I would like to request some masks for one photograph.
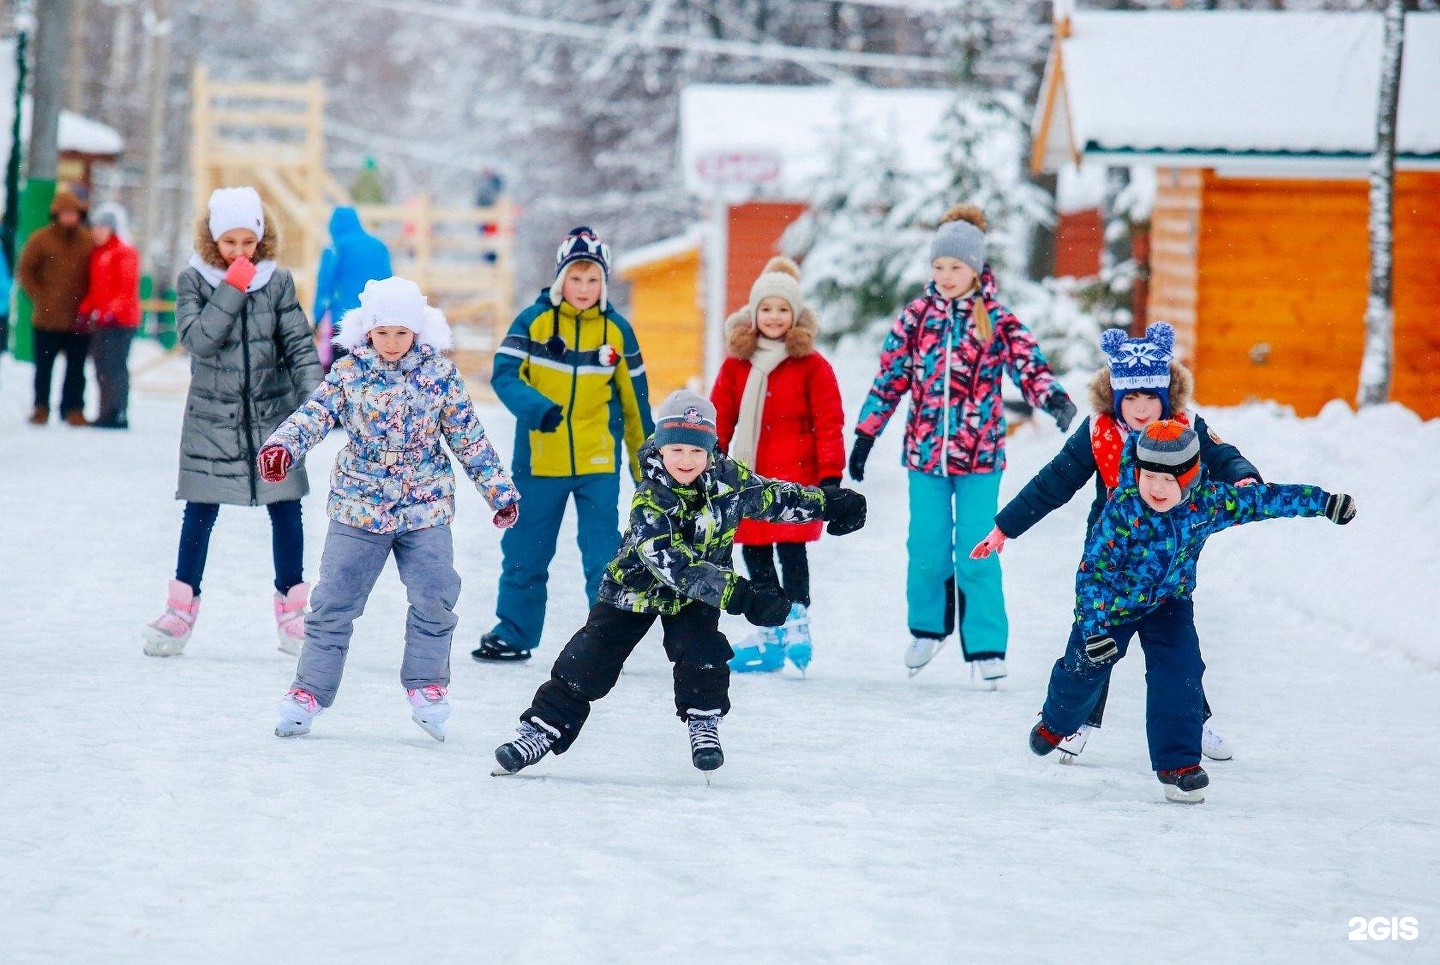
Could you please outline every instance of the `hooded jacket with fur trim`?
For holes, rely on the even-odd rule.
[[[402,533],[451,523],[454,513],[455,478],[450,458],[441,447],[442,438],[493,510],[515,504],[520,498],[478,418],[463,381],[453,362],[438,353],[433,343],[449,340],[443,315],[437,320],[426,318],[432,341],[419,343],[396,362],[387,362],[367,343],[351,346],[351,354],[336,363],[311,398],[277,428],[265,444],[282,446],[296,461],[320,442],[332,428],[343,425],[349,436],[333,467],[327,513],[334,521],[376,533]]]
[[[844,415],[840,390],[832,366],[814,349],[819,320],[810,308],[802,309],[785,338],[786,358],[769,373],[753,472],[768,477],[813,487],[826,478],[841,478],[845,464]],[[709,397],[716,408],[720,449],[729,452],[758,340],[751,309],[748,305],[730,316],[726,323],[727,353]],[[823,532],[821,524],[781,525],[746,519],[740,523],[735,542],[745,546],[817,541]]]
[[[83,217],[89,207],[71,192],[63,190],[56,194],[50,208],[52,222],[32,233],[21,250],[17,261],[15,277],[21,289],[33,304],[31,323],[36,331],[61,333],[82,332],[89,329],[78,322],[80,307],[89,287],[90,273],[90,258],[94,243]],[[74,227],[62,227],[57,220],[61,211],[74,211],[82,217]]]
[[[290,272],[274,267],[278,246],[273,220],[267,212],[267,232],[258,244],[254,261],[268,270],[262,283],[260,271],[246,293],[222,281],[226,264],[210,234],[206,214],[197,223],[195,256],[177,280],[176,315],[178,339],[190,355],[191,376],[181,437],[178,498],[193,502],[256,505],[298,499],[309,491],[303,462],[297,459],[285,481],[271,484],[260,479],[255,458],[265,439],[318,385],[323,375],[308,319],[299,304]]]
[[[1120,453],[1130,433],[1128,426],[1114,416],[1114,397],[1107,369],[1102,369],[1090,382],[1089,399],[1094,413],[1078,424],[1062,448],[996,516],[996,525],[1009,538],[1018,538],[1054,510],[1066,504],[1093,476],[1096,492],[1087,518],[1086,532],[1089,537],[1111,491],[1100,459],[1114,459],[1118,468]],[[1190,371],[1178,362],[1171,362],[1169,392],[1173,417],[1194,427],[1201,445],[1201,463],[1207,476],[1230,485],[1248,477],[1263,482],[1260,473],[1235,446],[1224,442],[1199,415],[1186,412],[1191,397],[1193,381]]]

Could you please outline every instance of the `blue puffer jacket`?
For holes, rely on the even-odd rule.
[[[347,311],[359,306],[359,297],[367,281],[389,278],[393,274],[390,253],[383,242],[365,231],[355,208],[343,206],[334,209],[329,226],[333,244],[322,253],[318,273],[313,318],[318,323],[327,310],[337,323]]]
[[[1236,487],[1204,479],[1204,470],[1189,500],[1162,514],[1150,509],[1139,494],[1134,455],[1138,434],[1132,433],[1122,457],[1119,486],[1105,505],[1089,539],[1076,579],[1076,624],[1087,637],[1136,620],[1168,599],[1189,598],[1196,585],[1196,563],[1207,538],[1224,529],[1264,519],[1323,515],[1328,494],[1317,486],[1264,484]]]
[[[1093,477],[1095,481],[1095,495],[1087,517],[1086,534],[1088,539],[1110,494],[1098,469],[1091,439],[1091,416],[1079,424],[1057,455],[1030,480],[1026,485],[995,517],[996,525],[1006,537],[1013,539],[1021,536],[1050,513],[1064,505]],[[1245,478],[1263,479],[1255,466],[1246,459],[1234,445],[1220,441],[1199,415],[1193,415],[1192,426],[1199,436],[1201,461],[1206,477],[1231,485]]]

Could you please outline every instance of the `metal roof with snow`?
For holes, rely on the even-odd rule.
[[[1384,18],[1377,12],[1325,13],[1164,11],[1080,13],[1059,21],[1034,117],[1033,168],[1052,171],[1081,159],[1252,170],[1279,167],[1362,174],[1374,149]],[[1410,13],[1406,19],[1397,134],[1397,164],[1402,167],[1440,167],[1440,14]]]

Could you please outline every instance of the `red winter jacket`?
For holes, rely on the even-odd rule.
[[[838,383],[830,364],[814,350],[814,339],[817,323],[812,311],[804,309],[786,338],[787,356],[769,375],[754,469],[761,476],[813,486],[824,478],[841,477],[845,462],[843,433],[844,417]],[[721,448],[728,452],[735,429],[745,386],[751,371],[750,356],[754,353],[757,337],[750,324],[750,311],[747,306],[727,321],[728,352],[710,396],[717,409],[717,426]],[[739,525],[735,542],[744,545],[809,542],[820,539],[823,524],[776,524],[744,519]]]
[[[80,315],[87,316],[93,313],[98,315],[97,324],[101,327],[136,328],[141,321],[139,262],[137,251],[113,235],[108,242],[94,248],[90,255],[88,291],[79,308]]]

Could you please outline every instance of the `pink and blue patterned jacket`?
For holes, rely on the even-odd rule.
[[[1006,425],[1001,394],[1003,376],[1008,372],[1031,405],[1041,408],[1063,389],[1051,371],[1032,333],[996,298],[997,286],[989,266],[982,271],[980,293],[992,321],[993,335],[988,344],[980,344],[972,314],[972,296],[953,301],[940,295],[932,283],[900,313],[880,352],[880,369],[858,417],[856,432],[873,438],[881,433],[905,395],[911,398],[905,432],[903,463],[910,470],[941,476],[987,473],[1004,470]]]
[[[400,533],[448,524],[454,517],[455,480],[449,457],[439,444],[442,437],[493,510],[515,504],[520,498],[482,426],[455,365],[428,345],[418,344],[396,362],[386,362],[366,343],[338,362],[310,398],[277,428],[265,444],[283,446],[296,461],[322,440],[337,424],[349,431],[349,442],[335,460],[327,509],[330,519],[375,533]]]

